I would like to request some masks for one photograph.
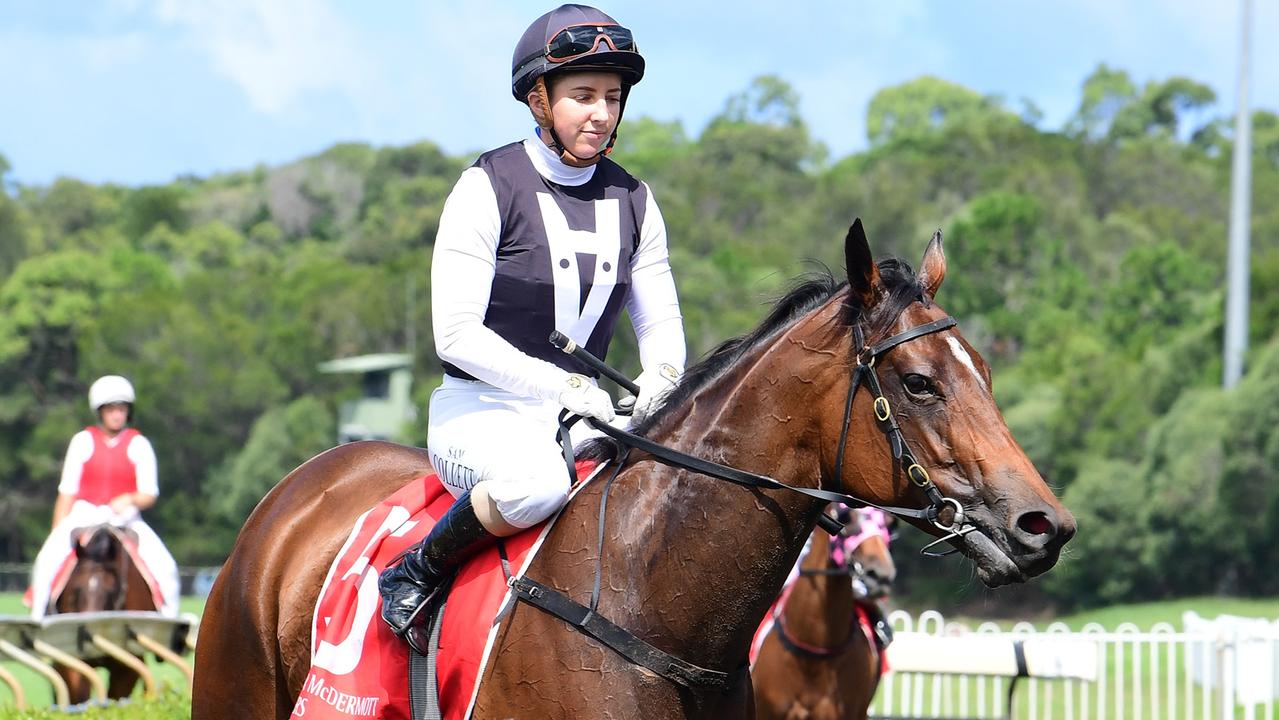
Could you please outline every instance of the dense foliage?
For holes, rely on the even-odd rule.
[[[723,113],[693,138],[678,123],[628,119],[615,158],[652,185],[663,207],[693,355],[754,325],[808,258],[838,269],[843,231],[856,214],[865,218],[875,251],[916,261],[933,229],[944,229],[951,270],[939,298],[995,368],[997,395],[1018,438],[1079,518],[1080,533],[1068,556],[1040,588],[1066,604],[1088,604],[1218,591],[1252,594],[1279,592],[1274,566],[1279,546],[1279,210],[1266,200],[1279,194],[1279,115],[1255,115],[1251,354],[1248,379],[1230,393],[1219,389],[1231,124],[1204,115],[1213,91],[1184,77],[1136,85],[1125,72],[1102,66],[1086,80],[1077,113],[1062,131],[1041,130],[1035,109],[1011,110],[1004,102],[939,79],[923,78],[879,92],[868,109],[869,150],[838,159],[810,137],[791,86],[767,76],[727,100]],[[448,156],[429,141],[398,149],[345,144],[293,164],[137,189],[65,179],[38,188],[7,183],[0,197],[0,518],[0,560],[31,559],[45,534],[65,443],[90,419],[84,392],[95,376],[114,371],[130,376],[138,388],[137,423],[158,448],[164,498],[149,515],[182,563],[218,563],[253,504],[289,468],[333,442],[335,402],[358,391],[347,378],[319,374],[316,363],[333,357],[404,349],[414,335],[419,407],[438,377],[429,324],[430,250],[444,199],[469,158]],[[910,593],[955,601],[953,580],[901,554]],[[610,359],[635,371],[634,339],[622,335]]]

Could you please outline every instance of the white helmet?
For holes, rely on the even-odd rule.
[[[92,410],[96,412],[104,405],[115,403],[135,403],[135,397],[134,388],[126,378],[116,375],[108,375],[100,378],[93,383],[89,390],[89,403]]]

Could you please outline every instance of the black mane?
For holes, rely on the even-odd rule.
[[[102,562],[113,562],[118,558],[121,547],[118,540],[112,531],[107,526],[102,526],[93,530],[92,534],[88,540],[81,549],[81,559]]]
[[[760,325],[747,334],[727,340],[710,351],[684,372],[677,387],[668,394],[663,403],[630,430],[646,437],[672,409],[683,405],[723,372],[732,367],[752,349],[826,302],[849,285],[846,281],[838,281],[828,270],[804,277],[776,303]],[[929,302],[912,268],[905,262],[892,258],[878,262],[883,296],[868,315],[859,304],[846,300],[841,317],[842,324],[849,328],[861,322],[869,340],[884,334],[904,309],[915,302]],[[599,438],[586,443],[577,455],[584,459],[606,460],[620,455],[618,444],[610,438]]]

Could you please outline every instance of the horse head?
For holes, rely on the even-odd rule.
[[[872,433],[849,438],[848,452],[857,459],[837,471],[833,462],[827,471],[837,475],[846,491],[886,505],[921,493],[910,485],[926,488],[930,482],[951,506],[933,521],[907,517],[911,523],[947,540],[976,563],[979,578],[990,587],[1025,580],[1049,570],[1077,528],[1072,514],[1061,505],[1010,432],[995,402],[990,368],[947,317],[935,300],[947,272],[940,230],[927,246],[917,277],[905,264],[892,260],[875,263],[860,220],[856,220],[846,236],[845,249],[849,286],[844,318],[853,329],[852,366],[865,365],[882,391],[882,401],[862,392],[853,414],[877,418],[890,444],[890,454]],[[830,446],[836,446],[835,429],[827,429]],[[904,439],[905,454],[896,446]]]
[[[890,526],[895,520],[878,508],[849,509],[841,505],[835,515],[845,526],[839,535],[831,538],[830,547],[830,566],[847,573],[851,579],[855,598],[859,601],[878,601],[887,597],[891,591],[896,577],[896,568],[889,549],[890,539]]]
[[[58,613],[75,612],[115,611],[124,609],[127,594],[130,559],[115,529],[107,524],[94,527],[78,529],[72,533],[72,540],[75,548],[76,562],[64,588],[56,603]]]

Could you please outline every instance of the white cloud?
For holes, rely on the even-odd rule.
[[[252,0],[156,0],[153,9],[160,22],[183,29],[186,40],[210,56],[217,71],[241,86],[254,109],[266,115],[281,115],[294,107],[307,93],[335,91],[345,95],[358,107],[380,104],[383,95],[375,67],[367,59],[373,55],[362,50],[351,32],[327,3],[307,0],[275,0],[269,3]]]
[[[517,105],[510,93],[510,63],[515,44],[529,23],[551,6],[523,7],[509,3],[471,1],[467,2],[430,2],[423,9],[420,24],[414,28],[420,40],[409,62],[413,68],[404,83],[400,106],[402,112],[410,112],[418,136],[440,143],[452,152],[466,152],[483,149],[523,137],[533,127],[528,112]]]

